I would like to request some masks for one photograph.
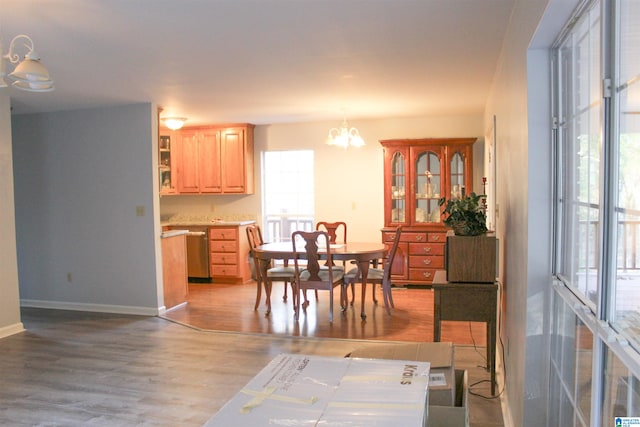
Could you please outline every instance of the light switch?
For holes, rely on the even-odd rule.
[[[145,214],[145,210],[144,206],[136,206],[136,216],[144,216]]]

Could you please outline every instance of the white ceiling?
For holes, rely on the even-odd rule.
[[[483,111],[499,56],[514,0],[0,0],[0,33],[6,44],[17,34],[28,34],[57,85],[54,93],[34,94],[8,88],[14,113],[44,112],[152,101],[165,108],[163,114],[189,117],[188,124],[247,122],[259,124],[340,120],[344,114],[349,119],[465,114],[478,114]]]

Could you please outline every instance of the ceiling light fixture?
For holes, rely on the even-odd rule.
[[[183,127],[184,123],[186,122],[187,118],[179,117],[169,117],[165,118],[161,118],[167,128],[171,129],[172,130],[177,130]]]
[[[23,35],[18,35],[11,40],[8,51],[5,55],[3,41],[0,35],[0,88],[8,86],[4,79],[7,75],[6,71],[6,62],[13,64],[17,64],[13,72],[7,76],[13,80],[12,86],[21,90],[33,92],[49,92],[54,90],[54,83],[50,76],[48,71],[40,61],[40,58],[34,49],[34,44],[30,37]],[[28,51],[21,62],[19,55],[14,51],[19,40],[24,40],[22,46],[27,47]]]
[[[355,127],[349,127],[345,117],[340,128],[334,128],[330,129],[327,141],[327,144],[341,147],[346,149],[350,146],[355,147],[361,147],[365,145],[364,140],[360,137],[359,132]]]

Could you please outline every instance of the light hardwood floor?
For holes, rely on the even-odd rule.
[[[162,318],[23,308],[22,319],[27,331],[0,340],[0,426],[201,426],[251,378],[278,353],[299,353],[342,357],[355,349],[381,344],[376,338],[359,339],[338,337],[320,337],[308,332],[323,320],[321,314],[312,320],[312,310],[300,321],[308,326],[300,328],[302,337],[287,332],[243,331],[240,320],[236,320],[236,332],[227,330],[212,331],[200,326],[192,327]],[[489,395],[488,374],[484,368],[484,347],[475,348],[471,345],[455,345],[455,367],[468,370],[471,383],[483,381],[473,390],[480,394]],[[499,400],[470,396],[470,425],[474,427],[502,426]],[[370,334],[357,315],[352,318],[348,312],[341,322],[352,321],[351,335]],[[241,306],[250,305],[248,317],[254,316],[269,323],[277,319],[276,315],[265,317],[263,308],[253,313],[253,299],[249,298]],[[210,303],[219,308],[209,308],[211,318],[217,318],[223,298],[215,292],[225,287],[212,290]],[[403,301],[396,296],[395,315],[400,322]],[[367,323],[376,323],[373,313],[384,310],[370,306]],[[281,304],[289,310],[291,304],[279,303],[280,286],[273,297],[274,306]],[[192,297],[207,287],[192,291]],[[386,342],[398,342],[387,335]],[[323,298],[316,304],[323,309]],[[190,309],[196,309],[196,304],[189,303]],[[227,314],[226,323],[232,323]],[[484,334],[479,332],[476,341]],[[459,328],[468,330],[469,325]]]

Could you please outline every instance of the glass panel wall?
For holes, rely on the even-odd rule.
[[[556,277],[558,281],[553,298],[549,415],[547,425],[598,426],[615,425],[617,417],[640,417],[640,398],[638,376],[640,372],[640,166],[640,39],[640,0],[586,0],[581,2],[554,49],[554,114],[558,125],[554,132],[556,142],[556,222],[558,231],[556,251]]]
[[[616,89],[619,115],[617,115],[619,132],[618,143],[619,150],[617,187],[616,191],[617,199],[615,210],[617,219],[616,272],[615,280],[614,323],[617,329],[625,333],[638,349],[640,349],[640,170],[638,166],[640,158],[640,24],[640,0],[621,0],[619,4],[618,44]]]

